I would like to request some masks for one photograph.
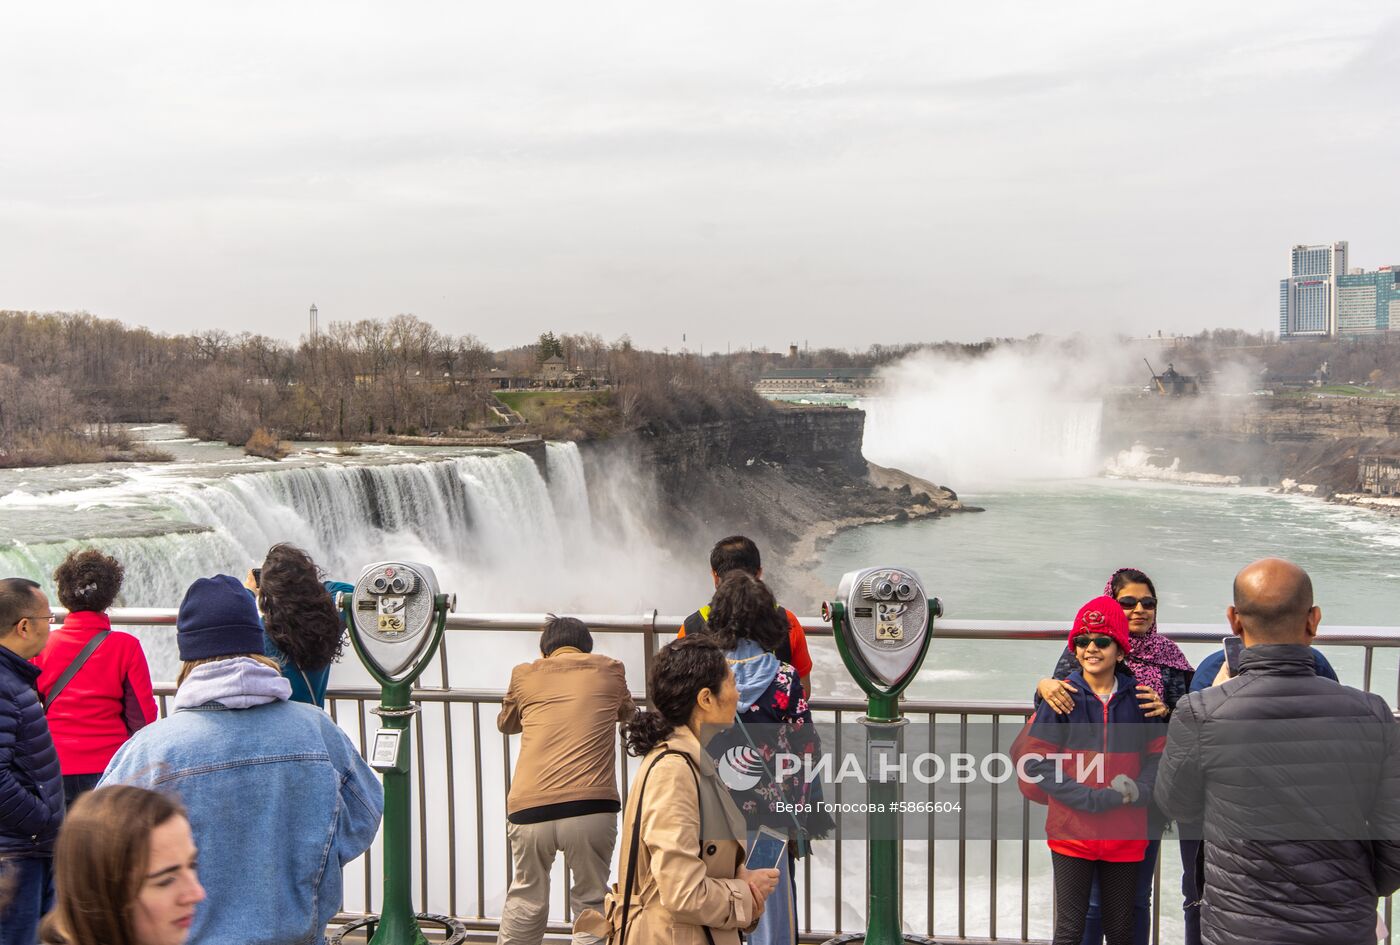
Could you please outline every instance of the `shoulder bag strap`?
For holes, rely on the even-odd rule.
[[[624,945],[626,937],[636,870],[636,860],[640,845],[640,834],[641,822],[644,811],[643,807],[645,787],[651,773],[660,760],[668,755],[683,754],[679,751],[668,749],[660,754],[645,771],[637,790],[637,799],[633,827],[629,843],[628,868],[624,883],[622,910],[622,917],[616,945]]]
[[[691,770],[696,785],[697,799],[697,810],[701,818],[700,841],[700,856],[703,862],[704,845],[703,828],[703,809],[697,772],[693,760],[685,753],[672,749],[668,749],[660,754],[646,771],[637,790],[637,803],[633,827],[629,844],[628,869],[624,882],[622,916],[616,945],[625,945],[633,889],[636,872],[636,859],[640,845],[640,830],[646,782],[655,766],[663,758],[669,755],[678,755],[684,758]],[[703,927],[707,941],[713,945],[714,940],[709,927]]]
[[[789,809],[788,815],[794,826],[799,842],[805,851],[807,844],[807,832],[805,826],[798,818],[792,809],[795,805],[788,801],[787,791],[776,775],[776,770],[772,767],[747,730],[742,719],[736,716],[734,727],[739,728],[749,746],[763,762],[764,772],[772,785]]]
[[[59,677],[49,691],[48,697],[44,700],[46,709],[51,706],[87,661],[109,634],[111,630],[103,630],[93,636]]]

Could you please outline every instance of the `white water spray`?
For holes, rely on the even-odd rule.
[[[1002,348],[976,359],[958,359],[932,354],[916,355],[886,369],[884,393],[858,404],[868,412],[863,451],[872,462],[901,468],[959,491],[976,491],[1016,482],[1096,476],[1102,463],[1099,442],[1102,405],[1097,392],[1099,379],[1084,376],[1062,357]]]

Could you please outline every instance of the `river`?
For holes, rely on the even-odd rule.
[[[1134,566],[1152,575],[1160,596],[1159,619],[1162,623],[1212,623],[1229,633],[1224,617],[1235,572],[1254,559],[1270,555],[1291,558],[1309,571],[1326,625],[1394,625],[1400,612],[1400,520],[1302,497],[1272,494],[1258,489],[1207,487],[1095,479],[1041,483],[993,492],[962,494],[963,501],[986,508],[984,513],[855,529],[839,535],[823,553],[819,574],[832,586],[845,571],[877,562],[901,563],[915,570],[944,604],[947,617],[1070,621],[1081,604],[1101,592],[1108,575],[1119,566]],[[911,694],[932,698],[1020,698],[1053,667],[1058,647],[1045,644],[938,642]],[[1345,681],[1361,685],[1360,653],[1339,647],[1327,650]],[[1376,690],[1395,694],[1395,660],[1377,659]],[[1196,643],[1185,648],[1193,663],[1213,648]]]
[[[656,516],[643,477],[626,468],[588,469],[574,444],[549,444],[544,471],[524,454],[503,450],[363,447],[352,456],[307,443],[282,464],[248,458],[227,447],[188,440],[172,427],[152,427],[140,432],[177,456],[171,464],[0,471],[0,570],[44,581],[68,549],[94,543],[121,557],[129,570],[121,604],[175,606],[190,580],[220,570],[242,575],[277,540],[304,545],[332,575],[353,577],[366,561],[400,556],[430,562],[465,610],[685,613],[708,593],[708,576],[695,567],[693,548],[680,557],[650,527]],[[1312,572],[1325,624],[1391,624],[1400,606],[1400,520],[1267,491],[1084,478],[1097,462],[1095,406],[1074,402],[1033,413],[1034,439],[1023,422],[1005,419],[999,437],[982,428],[992,420],[958,422],[964,452],[950,465],[957,443],[905,436],[911,401],[874,403],[864,449],[872,459],[963,488],[963,500],[987,511],[916,522],[861,527],[837,535],[811,567],[832,591],[843,571],[881,562],[915,568],[952,618],[1065,620],[1121,565],[1141,567],[1157,580],[1163,622],[1223,623],[1232,575],[1249,560],[1269,554],[1288,556]],[[917,698],[1024,699],[1057,658],[1057,644],[937,641],[910,695]],[[451,662],[455,686],[502,688],[510,666],[535,654],[532,633],[456,642]],[[829,641],[815,642],[816,688],[821,695],[856,695]],[[177,663],[169,630],[142,631],[157,678],[170,678]],[[860,908],[861,864],[857,844],[849,844],[843,888],[847,919]],[[1019,888],[1011,868],[998,873],[1003,930],[1019,923]],[[641,664],[634,640],[600,636],[598,649],[626,660],[634,686],[640,688]],[[940,868],[936,880],[941,932],[956,915],[956,877]],[[986,846],[970,851],[965,874],[975,890],[991,882]],[[1360,655],[1334,648],[1329,654],[1347,682],[1360,684]],[[488,862],[487,910],[496,908],[503,891],[494,853]],[[1395,693],[1395,660],[1379,657],[1375,689]],[[1165,941],[1179,940],[1176,899],[1163,896]],[[989,916],[978,892],[967,904],[969,929],[985,928]],[[335,669],[336,683],[365,681],[351,659]],[[1048,903],[1038,895],[1032,905],[1034,932],[1048,923]],[[1030,866],[1033,885],[1048,883],[1041,847]],[[831,921],[831,899],[821,899],[812,913],[818,927]],[[1169,885],[1176,875],[1174,845],[1167,848],[1162,873]],[[826,844],[814,862],[819,873],[835,868]],[[906,879],[916,901],[925,877],[914,867]],[[1003,863],[1018,862],[1019,846],[1003,843]],[[919,842],[909,841],[910,863],[921,862]],[[1211,648],[1197,644],[1186,649],[1194,661]],[[424,718],[431,738],[440,737],[439,725]]]

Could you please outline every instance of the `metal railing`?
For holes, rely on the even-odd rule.
[[[424,707],[413,728],[412,774],[415,785],[417,904],[421,910],[452,915],[473,931],[488,932],[499,928],[499,904],[511,879],[504,804],[513,768],[512,737],[499,734],[489,713],[500,710],[503,690],[453,687],[450,679],[454,639],[460,652],[461,636],[448,634],[436,666],[437,684],[415,686],[414,699]],[[1049,856],[1043,843],[1031,844],[1031,803],[1022,798],[1013,851],[997,840],[996,805],[992,807],[991,840],[969,836],[966,805],[959,814],[956,840],[934,842],[931,822],[928,843],[908,842],[904,856],[904,915],[906,923],[943,943],[1044,942],[1049,932]],[[817,856],[800,861],[795,876],[802,943],[863,929],[863,916],[846,904],[846,892],[863,899],[863,888],[850,891],[852,863],[863,863],[865,844],[819,843]],[[971,725],[996,723],[1024,721],[1031,708],[1030,701],[904,701],[900,708],[911,720],[957,726],[964,751]],[[981,621],[944,619],[935,626],[933,640],[1062,641],[1062,623],[1046,621]],[[641,636],[641,655],[647,668],[658,645],[671,638],[684,618],[650,613],[635,615],[577,615],[596,632]],[[378,688],[336,686],[327,693],[327,711],[365,753],[377,724],[368,709],[380,701]],[[1376,676],[1376,652],[1400,649],[1400,629],[1371,627],[1325,628],[1316,644],[1363,650],[1363,687],[1370,691]],[[546,614],[450,614],[447,627],[454,631],[478,634],[538,631]],[[346,869],[347,913],[376,912],[378,844]],[[841,756],[844,726],[866,711],[861,700],[817,699],[812,702],[814,718],[825,732],[834,730],[834,754]],[[174,609],[123,609],[110,612],[115,626],[174,626]],[[1163,625],[1162,631],[1178,642],[1219,643],[1221,630],[1215,625]],[[554,882],[549,934],[565,936],[571,922],[563,882]],[[1162,897],[1177,909],[1176,884],[1162,884],[1163,865],[1158,861],[1157,895],[1153,897],[1153,942],[1161,942]],[[624,802],[636,761],[619,752],[619,776]],[[811,637],[831,636],[831,626],[816,618],[801,621]],[[989,875],[980,886],[968,878],[974,857]],[[161,715],[166,714],[172,685],[157,686]],[[944,892],[936,882],[950,870],[956,878]],[[842,803],[842,784],[836,781],[833,801]],[[1385,919],[1390,925],[1393,903],[1385,901]]]

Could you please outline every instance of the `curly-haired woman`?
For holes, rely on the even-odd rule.
[[[590,909],[575,919],[575,940],[588,936],[624,945],[670,942],[691,945],[740,945],[740,931],[753,930],[778,882],[778,870],[745,868],[745,823],[704,747],[715,733],[733,725],[740,695],[723,651],[705,636],[689,636],[671,642],[657,653],[649,673],[647,693],[652,706],[622,727],[629,754],[643,758],[632,784],[622,822],[619,881],[608,894],[603,914]]]
[[[130,736],[157,718],[148,663],[138,638],[112,629],[107,613],[121,589],[125,570],[119,561],[93,548],[71,552],[53,573],[58,600],[68,613],[62,626],[56,629],[35,661],[42,671],[36,685],[46,704],[47,720],[60,759],[66,804],[71,805],[78,795],[95,786],[113,755]]]
[[[332,592],[350,587],[324,581],[319,568],[306,552],[283,542],[270,548],[259,575],[250,574],[248,585],[256,594],[265,629],[264,653],[278,661],[292,688],[291,700],[323,707],[331,664],[339,658],[344,646],[344,628],[331,596]]]

